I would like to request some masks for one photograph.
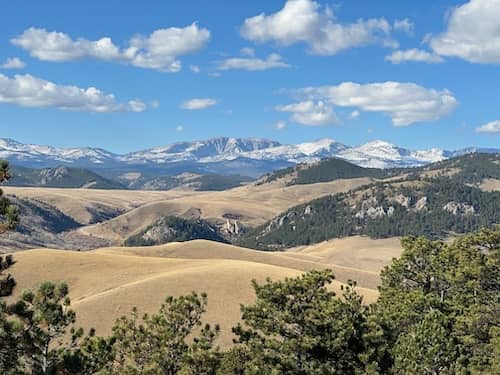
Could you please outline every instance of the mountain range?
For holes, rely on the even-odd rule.
[[[0,139],[0,159],[6,159],[14,165],[35,168],[43,168],[59,166],[70,166],[94,170],[145,171],[152,173],[175,174],[186,172],[209,174],[235,174],[257,176],[281,168],[300,163],[310,163],[329,157],[337,157],[364,167],[385,168],[419,166],[474,152],[500,153],[500,149],[470,148],[455,150],[444,150],[436,148],[425,150],[411,150],[383,141],[377,140],[358,146],[349,146],[331,139],[322,139],[312,142],[296,144],[283,144],[270,140],[255,138],[235,138],[221,137],[203,141],[179,142],[164,146],[123,154],[116,154],[100,148],[61,148],[49,146],[21,143],[11,139]]]

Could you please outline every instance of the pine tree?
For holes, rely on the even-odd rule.
[[[215,374],[219,359],[218,348],[214,347],[214,343],[219,331],[218,325],[213,329],[206,324],[198,334],[188,341],[188,336],[192,335],[194,330],[201,326],[201,318],[206,309],[207,297],[204,293],[199,297],[195,292],[189,295],[177,297],[168,297],[157,313],[152,315],[145,314],[142,319],[138,319],[137,310],[133,310],[131,317],[122,317],[116,323],[113,329],[115,357],[112,374],[161,374],[165,375],[188,374]]]
[[[20,344],[22,348],[23,356],[22,361],[25,369],[29,369],[34,374],[52,374],[59,365],[61,341],[56,341],[65,335],[69,326],[75,322],[76,315],[70,308],[69,289],[66,283],[55,284],[50,282],[45,282],[35,291],[28,290],[24,291],[19,301],[18,301],[8,309],[23,323],[23,331]]]
[[[0,188],[0,234],[5,232],[14,228],[17,223],[18,219],[17,209],[4,195],[2,190]],[[0,161],[0,184],[7,182],[11,177],[8,162],[4,161]]]
[[[269,280],[263,285],[253,282],[257,297],[255,305],[242,307],[244,325],[238,325],[234,330],[240,344],[244,346],[249,354],[250,358],[245,365],[245,374],[295,374],[299,375],[318,374],[353,374],[362,369],[359,355],[362,351],[362,328],[365,317],[365,309],[362,304],[362,298],[350,287],[346,288],[342,300],[326,287],[335,279],[331,271],[324,271],[312,271],[299,277],[276,282]]]
[[[0,300],[0,369],[9,369],[13,374],[17,372],[19,355],[18,341],[19,327],[15,322],[9,318],[9,312],[6,303]],[[17,210],[3,194],[3,192],[0,188],[0,235],[5,232],[14,228],[17,222]],[[11,275],[4,273],[15,263],[11,254],[4,257],[0,257],[0,298],[11,295],[16,284]],[[9,164],[5,161],[0,161],[0,184],[4,183],[10,179]]]

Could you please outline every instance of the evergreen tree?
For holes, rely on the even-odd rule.
[[[218,348],[214,348],[214,341],[220,331],[218,326],[213,329],[207,325],[188,343],[188,336],[193,335],[193,330],[201,326],[201,318],[206,309],[207,297],[204,293],[199,297],[195,292],[189,295],[177,297],[168,297],[157,314],[143,316],[142,321],[138,320],[137,309],[133,310],[131,317],[122,317],[116,323],[113,329],[115,357],[112,373],[117,374],[153,374],[172,375],[181,373],[186,374],[214,374],[218,365]]]
[[[263,285],[253,283],[257,297],[255,305],[242,307],[244,325],[238,325],[234,330],[240,343],[247,349],[250,358],[245,365],[245,374],[353,374],[361,370],[362,365],[358,355],[362,352],[362,329],[365,318],[365,309],[362,304],[362,298],[350,287],[346,288],[342,299],[337,298],[327,287],[335,278],[330,270],[313,271],[296,278],[275,282],[269,280]]]
[[[3,194],[3,192],[0,188],[0,234],[5,232],[14,228],[17,223],[18,219],[17,209]],[[0,185],[8,181],[11,177],[8,162],[0,160]]]
[[[23,331],[20,343],[22,347],[23,355],[22,361],[25,368],[30,370],[32,374],[53,374],[59,365],[61,348],[63,343],[56,340],[62,338],[66,332],[68,327],[75,322],[75,313],[70,308],[70,300],[68,296],[69,290],[65,283],[56,284],[45,281],[36,291],[26,290],[18,301],[8,309],[23,323]]]
[[[403,241],[403,255],[383,271],[379,299],[369,320],[371,332],[364,337],[372,349],[371,359],[377,363],[376,367],[383,372],[421,374],[488,373],[499,364],[494,359],[494,353],[498,353],[498,328],[500,324],[500,231],[484,230],[460,238],[450,243],[419,238],[408,238]],[[384,332],[378,336],[373,332]]]
[[[19,360],[19,340],[18,335],[20,331],[19,325],[9,317],[8,308],[4,301],[0,300],[0,369],[10,369],[5,372],[15,374],[18,368]],[[5,232],[14,228],[17,222],[17,210],[3,194],[3,192],[0,188],[0,234]],[[11,254],[4,257],[0,256],[0,298],[11,295],[16,284],[11,275],[4,273],[15,263]],[[5,161],[0,161],[0,185],[6,182],[10,179],[9,164]]]

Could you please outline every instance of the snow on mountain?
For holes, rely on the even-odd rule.
[[[204,141],[186,142],[179,142],[163,147],[159,147],[132,153],[120,157],[120,160],[130,163],[136,163],[153,162],[157,164],[171,162],[194,161],[206,162],[220,160],[229,160],[234,159],[244,153],[275,147],[281,145],[277,142],[256,138],[249,138],[245,139],[221,137]]]
[[[59,165],[68,165],[85,168],[112,168],[116,167],[133,169],[142,166],[150,168],[164,167],[174,164],[196,166],[203,171],[222,171],[230,165],[234,169],[239,164],[251,169],[252,165],[258,166],[260,170],[271,170],[279,165],[289,165],[297,163],[312,162],[328,157],[338,157],[364,167],[373,167],[382,168],[416,166],[434,162],[472,152],[488,152],[499,153],[500,149],[489,149],[471,148],[454,151],[447,151],[435,148],[427,150],[409,150],[387,142],[378,140],[354,147],[348,146],[331,139],[325,139],[293,145],[284,145],[274,141],[256,138],[234,138],[222,137],[203,141],[181,142],[122,155],[118,155],[99,148],[61,148],[20,143],[10,139],[0,139],[0,159],[6,159],[17,165],[32,167],[49,167]]]
[[[442,150],[434,148],[429,150],[424,150],[414,151],[402,148],[390,143],[384,141],[376,140],[357,147],[348,148],[338,153],[336,156],[364,167],[383,168],[417,166],[440,161],[446,159],[446,152]]]

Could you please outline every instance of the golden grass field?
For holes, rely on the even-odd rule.
[[[24,198],[34,199],[47,203],[56,207],[62,212],[76,221],[82,224],[88,224],[92,217],[90,210],[100,206],[127,211],[151,202],[169,199],[177,198],[185,195],[196,194],[192,191],[175,190],[161,191],[119,190],[80,189],[58,188],[18,187],[3,187],[4,192],[8,195],[14,195]]]
[[[500,180],[498,179],[483,179],[483,180],[479,186],[482,190],[487,191],[500,191]]]
[[[196,216],[204,219],[223,220],[227,214],[237,218],[242,224],[252,226],[259,225],[291,207],[325,195],[347,191],[372,182],[370,178],[358,178],[306,185],[284,186],[283,180],[261,185],[252,184],[225,191],[201,192],[179,189],[164,191],[149,191],[37,188],[8,187],[4,189],[6,194],[38,200],[52,205],[85,226],[77,230],[78,233],[102,238],[113,241],[120,246],[124,240],[160,218],[171,215],[180,216]],[[101,207],[125,211],[124,213],[112,219],[92,225],[88,225],[92,217],[92,210]]]
[[[194,215],[204,219],[225,220],[223,216],[230,215],[237,218],[242,224],[252,226],[260,225],[289,208],[322,196],[347,191],[366,184],[373,180],[366,178],[359,178],[307,185],[297,185],[286,187],[279,183],[274,183],[262,185],[249,185],[225,191],[198,193],[177,198],[159,201],[144,205],[108,221],[78,229],[81,233],[116,241],[120,243],[129,236],[136,233],[149,224],[162,217],[170,215],[181,216],[190,216]]]
[[[81,252],[41,249],[19,252],[15,254],[16,263],[12,269],[12,273],[18,283],[16,295],[26,288],[34,288],[44,280],[65,281],[70,285],[72,305],[78,316],[77,325],[87,328],[94,327],[99,334],[109,334],[114,320],[137,306],[141,312],[155,312],[166,295],[179,295],[195,291],[208,293],[209,303],[204,318],[205,322],[220,324],[222,329],[219,344],[223,347],[231,346],[232,339],[231,328],[240,320],[240,304],[251,304],[255,298],[251,283],[252,278],[262,282],[268,277],[276,280],[299,275],[306,270],[332,268],[337,278],[332,287],[338,291],[342,282],[353,279],[358,281],[359,289],[368,304],[377,299],[378,271],[402,250],[397,239],[383,240],[372,240],[362,237],[352,237],[327,242],[310,247],[297,248],[290,252],[272,253],[261,252],[213,242],[200,240],[145,248],[109,248],[86,252]]]

